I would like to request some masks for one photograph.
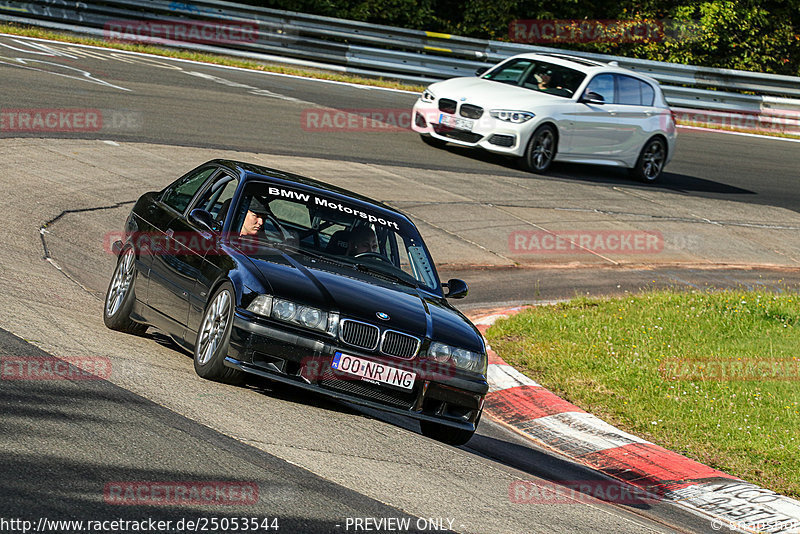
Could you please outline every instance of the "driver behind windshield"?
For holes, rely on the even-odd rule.
[[[347,251],[347,256],[354,256],[369,252],[378,253],[379,249],[377,236],[374,230],[368,226],[361,226],[356,228],[350,233]]]
[[[248,208],[240,233],[241,236],[258,236],[262,228],[267,217],[268,210],[257,199],[252,199]]]

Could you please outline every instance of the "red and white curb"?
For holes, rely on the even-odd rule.
[[[800,502],[736,478],[618,429],[557,396],[504,362],[487,344],[489,357],[488,378],[490,389],[486,397],[485,410],[491,417],[574,461],[675,503],[698,515],[708,517],[712,530],[777,533],[800,533]],[[483,334],[498,319],[518,313],[525,307],[516,307],[485,315],[470,318]]]

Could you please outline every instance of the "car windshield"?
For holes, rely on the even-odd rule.
[[[355,201],[351,202],[305,189],[265,182],[251,181],[246,185],[236,210],[232,211],[230,229],[243,244],[255,243],[285,250],[348,266],[370,275],[439,292],[440,286],[431,258],[416,228],[404,218]],[[260,255],[259,247],[241,246],[242,252],[252,255]]]
[[[485,79],[522,87],[530,90],[567,98],[572,97],[587,75],[579,71],[562,66],[534,59],[518,58],[499,65],[482,76]]]

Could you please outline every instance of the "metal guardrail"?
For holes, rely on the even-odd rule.
[[[250,59],[314,67],[366,76],[390,78],[420,84],[457,76],[472,75],[477,68],[495,63],[511,55],[526,52],[563,53],[604,62],[617,61],[620,66],[652,76],[660,82],[670,106],[679,110],[708,110],[722,116],[743,117],[771,128],[800,132],[800,78],[743,71],[700,67],[565,50],[515,43],[492,41],[373,24],[245,5],[218,0],[195,0],[191,2],[160,0],[111,0],[103,1],[39,0],[22,1],[0,0],[0,20],[75,32],[105,38],[109,37],[108,25],[113,22],[187,23],[209,21],[221,24],[250,24],[257,29],[252,40],[216,44],[164,39],[159,44]]]

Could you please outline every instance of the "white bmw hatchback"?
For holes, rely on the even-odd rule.
[[[526,168],[537,173],[545,173],[553,161],[584,163],[630,168],[634,176],[646,182],[656,181],[675,151],[676,127],[657,80],[617,66],[571,56],[529,53],[510,57],[488,70],[479,70],[476,77],[461,77],[431,84],[414,104],[412,127],[429,145],[442,146],[446,143],[482,148],[495,153],[519,157]]]

